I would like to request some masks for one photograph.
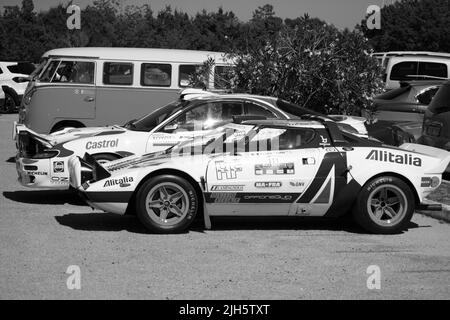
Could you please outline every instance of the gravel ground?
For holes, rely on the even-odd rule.
[[[222,219],[213,221],[213,229],[208,231],[197,228],[181,235],[160,235],[148,234],[135,218],[95,212],[81,202],[75,195],[68,192],[36,191],[21,187],[16,180],[15,164],[10,159],[16,151],[10,138],[12,122],[17,115],[0,115],[0,190],[0,299],[177,299],[441,299],[450,299],[450,258],[449,225],[419,214],[415,214],[408,230],[402,234],[390,236],[368,235],[348,220],[334,221],[287,219]],[[69,265],[78,265],[81,271],[81,290],[69,290],[65,284],[69,275],[65,273]],[[369,290],[366,284],[368,278],[367,267],[375,264],[381,269],[381,289]]]

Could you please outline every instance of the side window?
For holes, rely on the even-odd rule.
[[[289,129],[267,128],[263,128],[251,139],[250,144],[253,144],[252,150],[265,151],[287,150],[298,149],[310,146],[315,139],[316,135],[314,129],[301,128]]]
[[[120,85],[132,85],[133,81],[133,63],[111,62],[105,62],[103,66],[103,84]]]
[[[93,62],[73,61],[61,61],[51,82],[72,83],[94,84],[94,73],[95,65]]]
[[[414,61],[404,61],[406,62],[401,62],[394,65],[392,68],[390,76],[390,80],[413,80],[417,78],[418,70],[418,62]]]
[[[201,65],[180,65],[179,68],[179,86],[182,87],[186,87],[192,85],[191,83],[191,76],[195,74],[201,67]],[[196,84],[193,84],[194,88]]]
[[[171,129],[163,131],[170,132],[194,131],[201,130],[210,130],[227,123],[231,122],[234,115],[243,115],[243,105],[239,102],[212,102],[208,103],[202,104],[183,113],[169,124],[165,127]]]
[[[419,65],[419,75],[423,75],[435,77],[448,78],[448,76],[447,65],[442,63],[426,62],[420,62]]]
[[[433,88],[429,88],[424,91],[416,96],[416,100],[420,103],[424,105],[428,105],[429,104],[436,93],[438,91],[439,87],[431,87]]]
[[[263,116],[267,118],[277,118],[277,117],[274,113],[263,107],[255,104],[253,103],[246,102],[245,105],[246,115],[250,115]]]
[[[169,87],[171,84],[171,72],[172,66],[169,64],[161,64],[147,63],[143,63],[141,67],[141,86],[152,86]]]
[[[3,72],[0,66],[0,74],[4,73]]]

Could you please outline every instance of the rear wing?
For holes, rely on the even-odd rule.
[[[17,142],[19,135],[26,136],[30,136],[34,138],[40,142],[45,146],[50,148],[51,147],[55,145],[55,143],[52,138],[47,135],[37,133],[34,131],[26,127],[25,125],[14,122],[13,127],[12,135],[12,139]]]

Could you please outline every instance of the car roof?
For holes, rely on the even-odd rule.
[[[249,120],[242,122],[242,124],[249,125],[267,126],[280,127],[286,127],[293,128],[291,127],[306,128],[325,128],[324,124],[319,121],[315,120],[290,119],[270,119],[266,120]]]
[[[190,50],[172,49],[152,48],[148,48],[98,47],[77,47],[75,48],[62,48],[50,50],[44,53],[43,58],[52,57],[63,57],[82,58],[101,59],[122,60],[126,60],[130,61],[135,60],[151,61],[170,62],[191,62],[203,63],[209,56],[215,59],[216,63],[225,63],[225,53],[219,52]]]

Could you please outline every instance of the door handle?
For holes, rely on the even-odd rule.
[[[95,98],[94,97],[86,96],[84,99],[85,102],[91,102],[95,100]]]

